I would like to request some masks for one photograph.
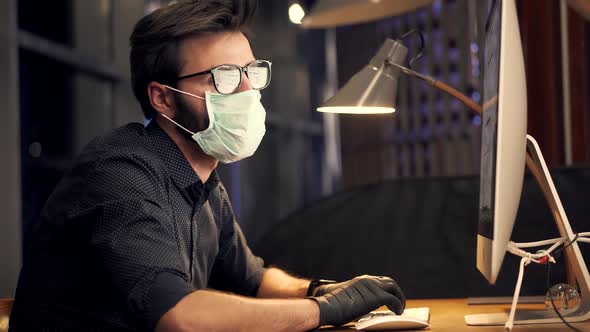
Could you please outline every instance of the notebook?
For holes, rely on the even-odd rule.
[[[406,308],[402,315],[398,315],[388,310],[378,311],[374,311],[360,318],[356,324],[356,330],[368,331],[395,330],[420,329],[429,327],[430,312],[428,307],[423,307],[419,308]]]

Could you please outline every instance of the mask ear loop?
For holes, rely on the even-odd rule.
[[[197,133],[194,133],[178,123],[169,117],[162,113],[158,113],[173,123],[177,125],[177,126],[185,131],[191,135],[195,135]],[[162,85],[165,87],[176,92],[191,96],[197,98],[205,100],[205,98],[186,92],[169,86],[167,85]]]
[[[183,130],[190,134],[191,136],[196,134],[181,125],[175,121],[173,120],[169,117],[162,113],[158,113],[176,125]]]
[[[204,100],[207,98],[202,97],[186,92],[169,86],[164,84],[163,86],[167,88],[177,92],[180,93],[197,98]]]

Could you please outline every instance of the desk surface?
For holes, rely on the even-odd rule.
[[[416,331],[449,332],[465,331],[476,332],[504,332],[504,326],[466,326],[464,319],[464,315],[470,314],[510,312],[510,304],[494,305],[467,305],[467,299],[436,299],[434,300],[407,300],[407,307],[430,307],[430,330],[418,330]],[[534,325],[514,325],[513,332],[528,331],[553,331],[558,332],[573,331],[563,324],[538,324]],[[353,327],[348,325],[344,327],[334,328],[322,328],[321,331],[345,331],[349,332],[354,331]],[[540,304],[524,304],[517,307],[520,309],[544,309],[544,305]],[[590,331],[590,322],[584,323],[571,324],[582,331]]]
[[[504,326],[466,326],[464,319],[464,315],[469,314],[507,312],[510,310],[510,305],[467,305],[467,299],[437,299],[433,300],[407,300],[407,307],[430,307],[430,329],[416,331],[449,332],[458,332],[462,331],[479,332],[504,332]],[[549,331],[562,332],[571,331],[568,327],[563,324],[538,324],[534,325],[515,325],[513,330],[514,332],[527,331]],[[351,325],[337,328],[322,328],[321,331],[335,331],[350,332],[355,331],[354,327]],[[519,309],[543,309],[545,305],[535,304],[524,304],[519,306]],[[571,324],[582,331],[590,331],[590,322],[584,323],[575,323]],[[9,308],[0,300],[0,313]],[[0,321],[0,332],[3,328],[1,318]]]

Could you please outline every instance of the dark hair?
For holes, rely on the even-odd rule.
[[[214,32],[229,31],[241,31],[249,37],[250,30],[257,4],[257,0],[183,0],[167,5],[142,18],[135,26],[130,39],[130,55],[131,77],[133,91],[140,104],[146,118],[151,118],[156,114],[150,103],[147,87],[150,82],[155,81],[165,83],[173,83],[179,74],[182,66],[179,59],[178,48],[179,42],[185,37]]]

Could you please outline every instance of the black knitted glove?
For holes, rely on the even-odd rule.
[[[320,309],[320,325],[332,325],[337,326],[345,324],[374,310],[385,304],[389,309],[397,314],[401,314],[405,308],[405,297],[401,289],[394,280],[388,277],[382,277],[370,276],[364,275],[345,282],[319,286],[315,290],[312,298],[318,302]]]

